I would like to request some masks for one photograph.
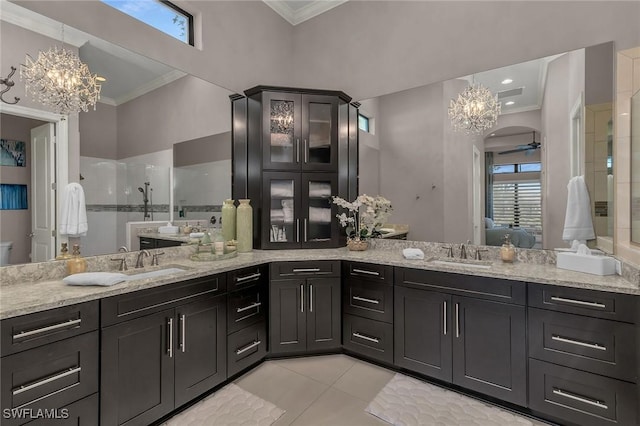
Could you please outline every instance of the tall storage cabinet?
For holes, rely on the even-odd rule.
[[[264,249],[319,248],[337,247],[345,243],[336,218],[337,208],[331,201],[332,195],[353,200],[357,195],[358,115],[357,104],[350,104],[351,98],[342,92],[259,86],[245,91],[246,96],[232,95],[233,147],[233,199],[250,198],[254,209],[254,247]]]

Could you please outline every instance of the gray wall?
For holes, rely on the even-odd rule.
[[[117,107],[98,102],[96,105],[96,110],[91,109],[79,116],[80,146],[80,156],[110,159],[117,159],[117,131],[118,127],[117,116]]]
[[[359,111],[369,118],[370,132],[367,132],[359,130],[359,168],[358,172],[359,182],[359,194],[365,194],[373,196],[381,195],[380,186],[380,146],[378,125],[379,111],[379,98],[370,99],[362,101]]]
[[[232,156],[231,135],[231,131],[173,144],[173,167],[181,167],[224,160],[231,160]]]

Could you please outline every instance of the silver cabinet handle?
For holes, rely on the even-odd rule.
[[[446,335],[447,335],[447,303],[446,299],[443,303],[443,334]]]
[[[379,301],[374,299],[370,299],[358,296],[353,296],[352,299],[369,303],[373,304],[377,304],[381,303]]]
[[[301,313],[304,313],[304,284],[301,284],[300,287],[300,293],[301,293],[300,297]]]
[[[14,396],[23,393],[59,379],[63,378],[81,371],[81,367],[77,367],[73,368],[70,368],[60,373],[53,375],[41,380],[32,383],[28,385],[21,386],[11,391]]]
[[[181,339],[180,346],[182,353],[186,352],[186,317],[183,313],[180,318],[181,324]]]
[[[552,393],[569,399],[570,399],[604,409],[608,409],[607,405],[600,401],[584,397],[556,388],[554,388]]]
[[[169,357],[173,357],[173,320],[174,319],[170,318],[167,320],[168,336],[167,352],[169,356]]]
[[[296,219],[296,242],[300,242],[299,233],[299,219]],[[294,271],[295,273],[295,270]]]
[[[553,296],[552,295],[551,300],[559,302],[569,303],[579,305],[593,307],[602,308],[606,308],[606,305],[598,302],[593,302],[571,299],[564,298],[562,297]]]
[[[65,328],[77,327],[81,323],[81,319],[79,318],[48,326],[28,331],[23,331],[19,333],[13,335],[13,340],[18,340],[22,339],[39,334],[44,333],[51,331],[60,329]]]
[[[261,306],[262,303],[260,302],[256,302],[252,304],[245,307],[239,308],[237,308],[237,313],[239,313]]]
[[[455,307],[456,325],[456,337],[457,339],[460,335],[460,327],[459,308],[459,303],[455,303]]]
[[[309,287],[309,296],[310,300],[309,307],[309,312],[313,312],[313,285],[310,284]]]
[[[236,355],[240,355],[245,352],[261,344],[261,341],[259,340],[253,342],[247,346],[241,349],[236,350]]]
[[[292,270],[292,272],[296,273],[301,272],[320,272],[321,269],[319,268],[297,268]]]
[[[306,242],[308,241],[307,232],[307,218],[305,218],[304,221],[304,242]]]
[[[299,138],[297,138],[296,141],[296,163],[299,163],[300,161],[300,147]]]
[[[565,343],[586,347],[588,348],[601,350],[606,351],[607,349],[606,347],[595,343],[582,342],[582,341],[566,338],[562,337],[558,335],[554,335],[553,334],[552,339],[553,340]]]
[[[305,164],[308,163],[309,159],[309,147],[308,140],[306,139],[304,139],[304,160]]]
[[[261,277],[261,273],[255,273],[244,277],[240,277],[236,278],[236,282],[239,283],[244,281],[256,279]]]
[[[375,276],[379,276],[380,274],[380,273],[375,271],[371,271],[359,269],[354,268],[353,270],[352,268],[352,272],[356,273],[360,273]]]
[[[372,342],[377,343],[379,343],[379,339],[363,335],[357,332],[353,332],[352,335],[355,337]]]

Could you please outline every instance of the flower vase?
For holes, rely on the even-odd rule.
[[[252,208],[249,199],[239,199],[240,204],[237,208],[236,216],[237,218],[236,226],[237,232],[237,251],[241,253],[244,252],[249,252],[252,250],[253,238],[252,215]]]
[[[228,199],[224,201],[222,208],[222,216],[221,220],[222,224],[222,234],[225,242],[227,241],[236,240],[236,208],[232,199]]]
[[[351,239],[351,238],[347,240],[347,246],[350,251],[363,251],[367,250],[369,243],[367,240],[357,239]]]

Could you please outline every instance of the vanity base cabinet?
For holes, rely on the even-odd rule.
[[[305,279],[294,279],[290,280],[284,280],[270,281],[270,322],[269,345],[271,354],[305,352],[307,347],[306,314],[304,308],[306,304],[304,299]]]
[[[393,364],[393,336],[394,332],[392,324],[360,317],[353,315],[345,314],[343,318],[343,347],[348,351],[376,360],[389,364]]]
[[[64,413],[61,409],[62,416],[55,419],[38,419],[27,424],[30,426],[51,426],[52,424],[56,426],[99,426],[99,398],[97,393],[90,396],[63,407]]]

